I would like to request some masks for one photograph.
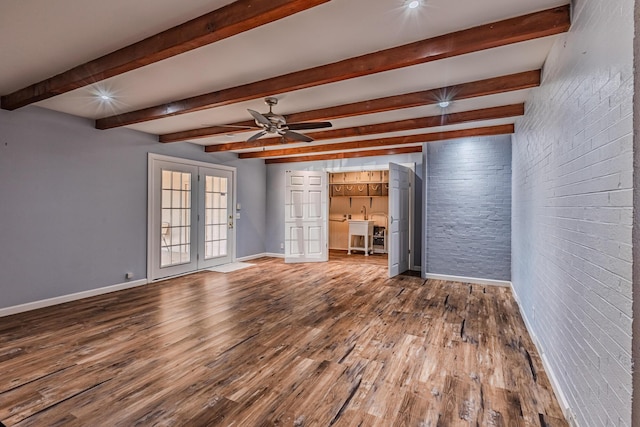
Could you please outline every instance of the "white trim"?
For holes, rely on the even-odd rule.
[[[281,253],[265,253],[264,256],[269,257],[277,258],[281,258],[283,259],[285,258],[285,254]]]
[[[147,210],[146,214],[147,230],[147,243],[145,256],[146,258],[148,282],[152,283],[152,258],[150,255],[153,245],[154,232],[151,219],[151,214],[154,210],[154,193],[151,188],[153,180],[153,168],[155,160],[160,160],[158,155],[150,153],[149,152],[147,162]]]
[[[193,166],[203,167],[227,170],[229,171],[236,172],[237,168],[218,164],[181,158],[157,154],[153,153],[149,153],[149,159],[171,162],[176,163]]]
[[[543,366],[548,377],[553,390],[560,405],[564,416],[571,427],[578,427],[576,419],[560,386],[556,375],[551,366],[530,322],[523,309],[523,306],[520,299],[517,294],[515,288],[511,284],[512,293],[519,309],[520,314],[524,322],[526,328],[540,356]]]
[[[414,235],[416,226],[415,221],[415,193],[416,189],[415,185],[416,173],[416,163],[414,162],[407,166],[412,171],[409,175],[410,190],[409,201],[409,265],[409,269],[413,271],[414,269],[415,254],[414,239]]]
[[[270,256],[265,253],[258,253],[260,254],[256,254],[248,256],[236,258],[236,260],[234,261],[241,262],[249,261]]]
[[[494,286],[503,287],[511,287],[511,281],[506,281],[490,279],[475,278],[459,276],[426,273],[423,278],[427,279],[442,280],[458,282],[472,283],[482,285]]]
[[[261,253],[243,257],[237,258],[236,261],[240,262],[249,261],[257,259],[266,257],[275,258],[283,258],[286,256],[282,253],[275,253],[263,252],[265,253]]]
[[[147,278],[109,286],[80,292],[42,300],[4,308],[0,308],[0,317],[2,317],[42,308],[78,300],[113,292],[132,288],[148,284]]]
[[[367,171],[389,171],[388,161],[385,163],[370,165],[348,166],[323,167],[323,170],[330,173],[350,172]],[[415,171],[415,162],[409,163],[395,163],[403,166],[411,168]]]
[[[374,171],[384,171],[389,169],[387,164],[366,165],[356,166],[345,166],[327,167],[323,168],[323,170],[330,173],[351,172]]]
[[[428,247],[427,242],[427,230],[428,188],[428,150],[424,142],[422,152],[422,177],[423,177],[421,197],[422,207],[421,230],[421,251],[422,249],[421,258],[421,274],[423,279],[427,273]]]

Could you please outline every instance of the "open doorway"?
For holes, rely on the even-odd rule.
[[[329,260],[334,261],[376,264],[388,268],[389,277],[395,276],[411,269],[411,255],[413,251],[414,209],[413,191],[415,176],[415,164],[404,165],[389,163],[388,168],[352,171],[329,171],[329,229],[328,236]]]
[[[330,259],[343,262],[364,262],[387,267],[388,249],[389,209],[389,170],[365,170],[349,172],[334,172],[329,174],[330,189],[329,194],[329,239]]]

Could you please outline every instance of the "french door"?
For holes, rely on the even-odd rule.
[[[234,252],[233,183],[234,169],[203,166],[187,161],[164,160],[163,156],[149,155],[149,226],[148,275],[150,280],[156,280],[232,262]]]
[[[233,259],[234,246],[233,238],[234,220],[232,208],[233,197],[231,189],[233,175],[232,171],[227,170],[199,167],[199,186],[198,243],[198,269],[208,268],[223,264],[230,263]]]

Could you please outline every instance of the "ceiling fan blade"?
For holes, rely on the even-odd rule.
[[[247,140],[246,142],[252,142],[267,134],[267,132],[266,131],[262,131],[255,134],[248,139]]]
[[[252,115],[257,122],[269,128],[272,124],[267,117],[266,117],[260,113],[254,110],[248,109],[247,111]]]
[[[238,131],[245,130],[258,129],[262,129],[256,126],[246,126],[226,125],[202,124],[201,126],[205,128],[224,128],[235,129]]]
[[[333,126],[331,122],[302,122],[300,123],[291,123],[286,126],[291,130],[306,130],[313,129],[328,128]]]
[[[312,142],[313,138],[310,137],[296,132],[293,132],[289,130],[286,130],[282,135],[290,139],[305,142]]]
[[[211,125],[211,127],[220,127],[238,129],[260,129],[256,126],[246,126],[228,125]]]

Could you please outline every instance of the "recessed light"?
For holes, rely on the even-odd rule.
[[[439,107],[443,108],[447,108],[452,103],[449,101],[440,101],[438,104]]]
[[[409,1],[407,5],[409,7],[407,8],[413,9],[417,8],[420,4],[420,1],[418,0],[411,0],[413,1]]]
[[[99,96],[101,100],[108,101],[112,99],[111,96],[104,94],[103,94]]]

